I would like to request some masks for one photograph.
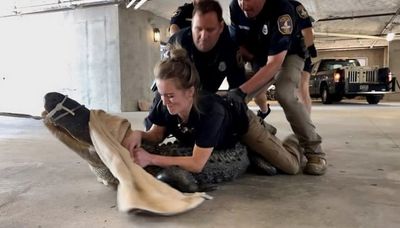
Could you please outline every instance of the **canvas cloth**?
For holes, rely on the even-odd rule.
[[[117,192],[117,201],[119,210],[124,212],[133,211],[144,211],[164,215],[171,215],[184,212],[199,206],[203,201],[209,197],[206,193],[200,193],[184,194],[164,183],[158,180],[148,173],[142,168],[133,162],[128,150],[121,145],[127,131],[130,127],[130,123],[125,119],[108,114],[101,110],[91,110],[89,125],[91,138],[96,151],[103,162],[110,170],[111,172],[119,181]]]

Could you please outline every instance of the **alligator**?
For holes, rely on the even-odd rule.
[[[275,175],[277,170],[261,157],[250,151],[242,143],[237,143],[233,148],[222,150],[214,150],[201,173],[191,173],[176,166],[165,168],[150,166],[146,167],[145,170],[160,180],[183,192],[211,191],[215,189],[217,183],[233,180],[244,174],[251,164],[253,165],[255,170],[268,175]],[[118,181],[102,161],[95,151],[89,132],[89,128],[90,110],[76,101],[63,94],[55,92],[49,92],[44,97],[45,102],[44,106],[45,110],[42,114],[43,120],[45,125],[53,135],[82,158],[87,161],[91,170],[96,176],[99,181],[106,185],[117,185]],[[168,156],[190,156],[192,152],[192,147],[183,147],[177,141],[155,145],[142,144],[142,146],[147,152]]]

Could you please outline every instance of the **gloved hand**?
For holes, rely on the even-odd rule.
[[[236,122],[237,120],[237,132],[240,136],[241,135],[247,132],[249,125],[247,113],[248,109],[245,99],[247,95],[247,94],[243,92],[240,88],[235,88],[237,89],[232,89],[228,91],[228,92],[225,96],[221,96],[226,103],[228,109],[232,115],[232,117]]]
[[[317,57],[317,51],[314,44],[313,44],[307,48],[308,51],[310,56],[314,58]]]
[[[236,89],[232,89],[228,91],[227,95],[226,95],[228,99],[231,99],[236,102],[245,102],[245,97],[246,99],[247,94],[243,92],[240,88],[234,88]]]

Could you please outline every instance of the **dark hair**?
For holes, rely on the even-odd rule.
[[[199,76],[195,66],[191,61],[188,56],[186,50],[176,43],[175,45],[169,45],[169,50],[166,58],[162,60],[155,66],[154,71],[155,78],[163,80],[172,79],[176,81],[176,85],[178,89],[189,89],[193,86],[194,87],[193,106],[196,110],[200,111],[199,110],[197,103],[198,92],[200,84]]]
[[[212,0],[203,0],[194,5],[194,9],[192,15],[193,16],[198,12],[201,14],[205,14],[211,12],[215,12],[217,15],[218,21],[221,22],[223,21],[222,8],[218,1]]]

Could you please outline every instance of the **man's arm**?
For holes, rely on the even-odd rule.
[[[260,68],[254,75],[254,76],[239,87],[244,93],[253,96],[262,88],[269,83],[273,79],[275,75],[280,69],[285,58],[287,51],[285,50],[275,55],[269,56],[266,65]]]
[[[314,44],[314,35],[312,27],[308,27],[310,28],[305,28],[301,30],[302,36],[304,37],[304,41],[307,48]]]
[[[244,46],[240,46],[239,49],[239,51],[241,55],[242,56],[244,61],[249,62],[253,60],[254,59],[254,55],[247,50]]]
[[[296,8],[296,11],[298,15],[298,22],[301,29],[301,33],[304,39],[304,43],[306,48],[307,48],[309,53],[311,57],[315,57],[317,56],[317,52],[314,45],[314,33],[313,31],[311,18],[308,13],[307,11],[301,3],[297,2],[299,4]]]
[[[180,27],[176,24],[171,24],[169,28],[169,33],[171,37],[173,35],[180,30]]]
[[[178,7],[174,14],[170,19],[170,25],[169,30],[170,36],[171,36],[180,30],[190,25],[191,24],[186,21],[186,17],[188,16],[189,10],[191,15],[191,4],[185,4],[185,5]]]
[[[301,30],[301,32],[304,38],[304,42],[306,47],[307,48],[309,53],[311,57],[317,57],[317,51],[314,45],[314,33],[312,27],[308,27]]]

